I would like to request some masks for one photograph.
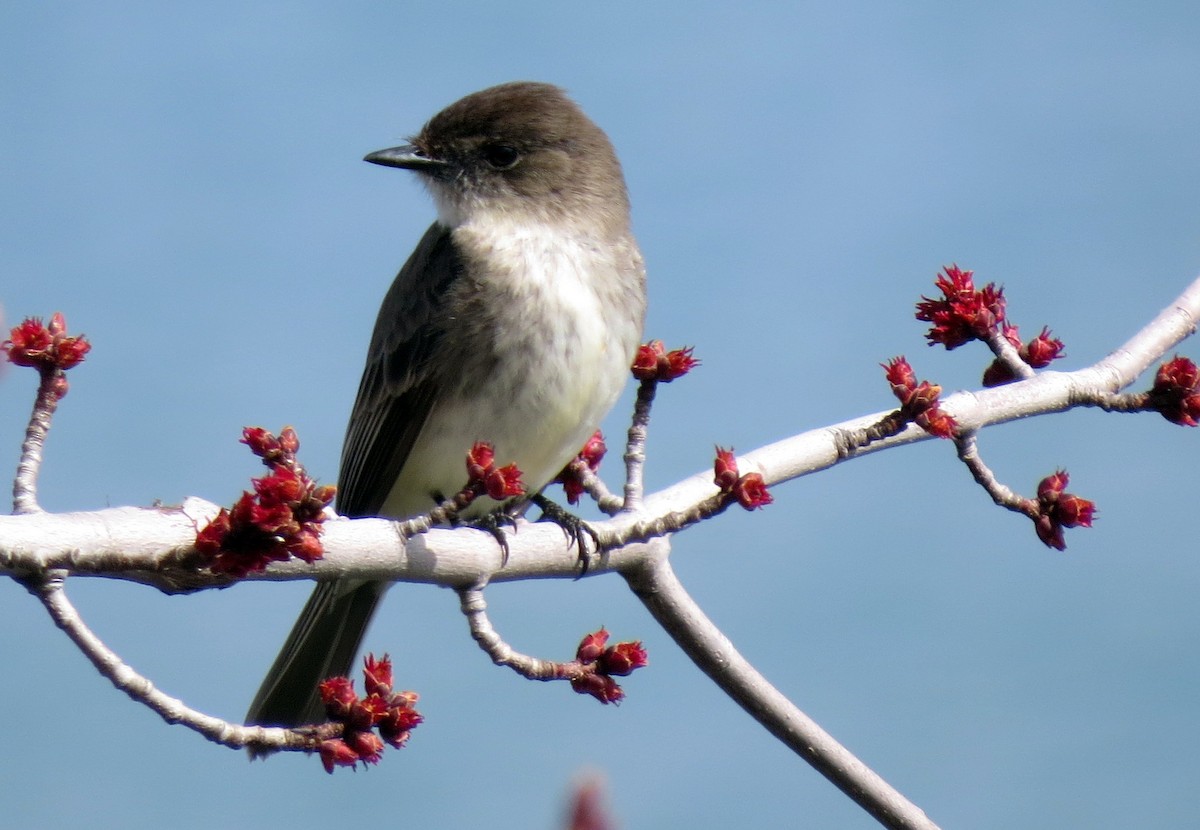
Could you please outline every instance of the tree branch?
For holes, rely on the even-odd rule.
[[[22,445],[20,458],[13,486],[13,513],[18,514],[41,512],[37,499],[37,481],[42,462],[42,452],[49,429],[66,381],[64,371],[56,368],[41,368],[39,385]]]
[[[885,826],[899,830],[937,830],[937,825],[786,698],[747,661],[686,592],[668,563],[666,542],[655,545],[659,553],[623,575],[633,591],[691,660],[752,717]]]
[[[126,664],[89,629],[67,597],[64,587],[66,575],[59,571],[51,571],[42,578],[23,580],[28,590],[40,600],[56,624],[92,663],[102,676],[135,701],[145,704],[170,724],[182,724],[212,741],[233,748],[251,746],[314,750],[313,741],[296,730],[238,725],[210,716],[186,706],[181,700],[168,696],[156,688],[153,683]]]
[[[312,734],[236,726],[191,710],[130,669],[83,624],[62,589],[67,574],[126,579],[177,592],[229,585],[231,578],[204,571],[194,548],[197,529],[218,513],[218,506],[193,498],[176,508],[124,508],[56,515],[38,511],[34,478],[45,433],[31,425],[14,494],[17,515],[0,518],[0,572],[21,580],[41,599],[57,624],[112,683],[174,723],[185,723],[210,739],[229,746],[256,744],[311,748]],[[641,476],[648,414],[656,384],[642,383],[627,447],[624,509],[613,518],[592,525],[604,544],[602,554],[588,575],[617,570],[691,658],[754,717],[888,827],[935,828],[928,818],[805,716],[747,663],[686,594],[668,565],[669,535],[724,508],[707,469],[643,499]],[[578,558],[557,527],[520,521],[509,536],[511,553],[505,560],[491,535],[466,529],[447,530],[377,519],[333,520],[323,525],[324,558],[313,563],[282,561],[246,578],[267,580],[348,578],[431,583],[459,589],[474,635],[499,661],[512,666],[514,655],[490,630],[477,586],[491,582],[535,578],[578,578]],[[1113,397],[1195,329],[1200,313],[1200,283],[1198,279],[1149,324],[1096,365],[1071,372],[1047,372],[999,387],[952,395],[941,403],[967,437],[958,445],[977,480],[1004,495],[974,452],[973,435],[984,427],[1033,415],[1059,412],[1082,406],[1129,409]],[[863,446],[850,439],[889,413],[877,413],[793,436],[739,457],[739,469],[759,472],[768,484],[777,484],[865,455],[930,437],[916,425]]]

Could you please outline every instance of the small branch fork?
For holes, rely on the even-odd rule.
[[[650,412],[658,383],[672,378],[642,378],[625,447],[626,480],[622,498],[611,494],[591,469],[575,467],[581,485],[613,519],[594,525],[601,561],[591,572],[619,571],[645,605],[690,657],[752,716],[887,827],[931,829],[937,826],[806,716],[750,666],[688,596],[668,564],[671,534],[723,511],[736,500],[749,510],[770,502],[764,487],[817,471],[858,456],[929,437],[930,425],[946,427],[965,466],[996,503],[1035,519],[1064,498],[1065,472],[1046,478],[1036,500],[1019,496],[998,481],[980,457],[976,435],[985,425],[1087,405],[1118,413],[1155,409],[1177,423],[1191,423],[1200,392],[1175,400],[1159,381],[1149,393],[1119,393],[1178,342],[1194,332],[1200,313],[1199,279],[1149,325],[1097,365],[1071,373],[1033,373],[1024,362],[1050,339],[1017,348],[1015,329],[984,338],[1014,383],[937,401],[937,387],[889,372],[902,409],[804,433],[735,459],[730,451],[718,451],[716,494],[710,474],[698,474],[654,495],[643,494],[643,473]],[[338,724],[292,730],[238,726],[190,709],[126,665],[84,624],[63,590],[67,574],[123,577],[177,592],[228,583],[228,578],[199,572],[191,543],[200,517],[215,512],[215,506],[194,501],[188,511],[120,509],[72,516],[44,515],[36,503],[36,481],[51,417],[64,389],[61,370],[39,389],[14,489],[14,517],[0,517],[0,571],[21,580],[42,603],[56,623],[110,682],[172,723],[181,723],[223,746],[308,750],[337,735]],[[511,560],[498,567],[494,548],[480,542],[479,536],[432,529],[462,508],[453,500],[427,516],[399,523],[370,520],[332,522],[323,532],[327,548],[338,554],[335,562],[279,562],[251,579],[309,579],[323,575],[430,582],[456,588],[472,636],[493,661],[533,679],[580,681],[604,646],[605,632],[585,638],[575,661],[557,662],[521,654],[506,644],[487,618],[483,589],[489,581],[578,574],[579,559],[565,555],[560,541],[526,521]],[[633,368],[670,365],[670,354],[652,343]],[[943,420],[929,416],[928,400],[941,407]],[[1181,363],[1171,377],[1195,380]],[[756,471],[739,476],[738,465]]]

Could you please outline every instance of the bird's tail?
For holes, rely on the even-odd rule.
[[[354,659],[377,604],[388,585],[381,582],[350,582],[339,580],[318,583],[254,698],[246,717],[247,724],[290,727],[326,721],[325,712],[318,691],[318,684],[327,677],[349,674]]]

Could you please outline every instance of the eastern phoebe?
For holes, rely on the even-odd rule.
[[[338,483],[337,507],[344,516],[406,518],[426,512],[466,484],[465,454],[477,440],[493,442],[497,464],[517,464],[528,492],[537,493],[576,455],[621,393],[641,334],[645,305],[644,264],[630,227],[629,204],[621,168],[607,136],[557,86],[519,81],[473,93],[435,115],[409,144],[368,154],[365,161],[415,171],[434,197],[438,216],[399,273],[381,305],[345,438]],[[247,723],[292,726],[326,720],[316,687],[326,676],[347,675],[373,613],[389,583],[342,580],[319,582],[250,707]],[[482,497],[472,504],[466,517],[479,517],[502,506]]]

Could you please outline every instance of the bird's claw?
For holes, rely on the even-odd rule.
[[[543,512],[538,521],[550,521],[559,526],[567,537],[568,545],[575,545],[579,550],[580,577],[586,576],[589,566],[589,554],[586,539],[590,537],[594,551],[598,552],[602,549],[599,536],[589,523],[539,493],[531,498],[531,502]]]
[[[501,562],[502,566],[507,564],[510,550],[504,526],[508,526],[516,531],[516,519],[505,510],[501,509],[487,514],[481,518],[475,519],[467,524],[471,527],[489,533],[496,541],[500,548],[502,556]]]

